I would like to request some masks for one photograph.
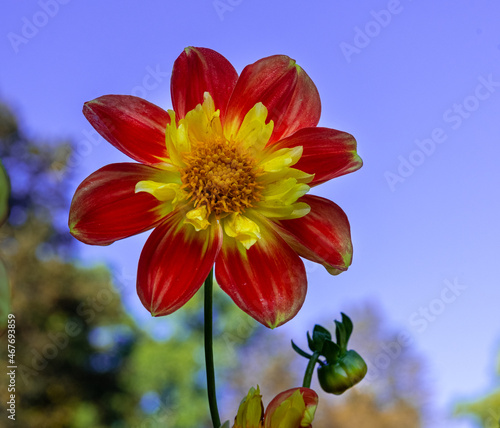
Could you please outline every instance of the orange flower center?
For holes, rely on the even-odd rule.
[[[203,143],[199,142],[183,159],[186,166],[181,172],[182,188],[188,193],[188,199],[193,202],[196,208],[206,206],[208,213],[213,212],[218,218],[234,212],[239,213],[252,206],[261,199],[261,192],[264,187],[257,183],[257,178],[260,174],[254,159],[246,153],[240,152],[235,144],[227,141]]]

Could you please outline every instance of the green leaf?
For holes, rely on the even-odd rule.
[[[8,202],[10,194],[10,181],[8,177],[7,173],[0,159],[0,226],[4,223],[8,216],[9,209]]]
[[[309,333],[308,331],[307,333],[308,345],[311,351],[315,352],[316,351],[314,342]]]
[[[353,330],[353,324],[351,320],[346,314],[342,313],[341,314],[342,318],[342,322],[344,326],[346,334],[346,345],[347,345]]]
[[[337,361],[341,355],[341,350],[339,346],[335,343],[332,341],[328,340],[326,341],[325,341],[323,345],[322,354],[326,359],[328,364],[336,364]]]
[[[323,343],[327,340],[331,340],[331,336],[330,332],[323,327],[319,325],[315,325],[313,331],[313,340],[315,349],[313,350],[321,352],[322,351]]]
[[[2,261],[0,259],[0,330],[6,327],[8,314],[10,313],[10,288],[6,269]]]
[[[336,329],[336,333],[335,331],[336,336],[336,340],[338,345],[341,349],[347,349],[346,333],[344,325],[340,322],[336,320],[335,319]]]
[[[293,349],[300,355],[304,357],[309,359],[312,358],[312,355],[309,354],[304,351],[296,345],[295,344],[292,339],[291,344]]]
[[[313,332],[313,338],[314,340],[315,336],[321,335],[326,337],[327,339],[331,340],[331,335],[329,331],[325,328],[321,326],[316,324],[314,327]]]

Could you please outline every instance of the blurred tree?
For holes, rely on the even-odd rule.
[[[111,367],[104,371],[93,362],[96,351],[89,340],[91,332],[99,325],[132,324],[122,311],[118,296],[111,285],[109,272],[103,267],[85,269],[65,261],[61,255],[69,255],[70,239],[62,227],[57,228],[54,219],[67,205],[63,183],[56,180],[54,165],[63,164],[70,151],[69,144],[41,144],[26,137],[19,128],[16,119],[5,106],[0,106],[0,156],[11,179],[10,216],[0,230],[0,256],[4,261],[12,291],[11,313],[15,315],[16,325],[15,359],[16,363],[16,427],[108,427],[124,410],[130,412],[134,407],[134,400],[120,385],[116,369],[127,356],[129,351],[127,344],[121,344]],[[6,346],[2,346],[2,361],[6,361]],[[1,389],[2,400],[6,399],[7,390]]]
[[[4,223],[7,218],[9,209],[8,200],[10,196],[10,184],[9,179],[2,162],[0,158],[0,227]]]
[[[10,288],[6,270],[3,262],[0,258],[0,333],[7,325],[7,318],[10,311]],[[6,221],[9,211],[9,205],[8,201],[10,196],[10,182],[6,171],[0,158],[0,227]]]
[[[481,427],[488,428],[500,428],[500,353],[499,351],[497,362],[497,368],[495,378],[496,389],[488,395],[476,401],[462,403],[457,406],[454,413],[458,416],[473,416],[479,423]]]
[[[46,143],[31,141],[20,129],[16,119],[9,109],[4,105],[0,104],[0,157],[10,177],[11,191],[9,202],[10,207],[9,224],[20,227],[29,217],[35,218],[48,226],[50,231],[46,237],[48,245],[53,252],[57,249],[64,255],[64,245],[69,245],[71,239],[65,228],[56,229],[57,224],[53,221],[55,217],[66,217],[67,205],[67,194],[66,181],[60,173],[65,164],[71,152],[71,146],[68,142]]]

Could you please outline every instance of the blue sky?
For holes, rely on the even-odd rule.
[[[309,293],[302,311],[284,329],[292,335],[311,327],[319,316],[333,318],[350,305],[370,299],[379,303],[396,329],[410,334],[416,347],[429,361],[427,374],[438,405],[450,405],[458,399],[477,396],[491,388],[495,353],[500,347],[499,317],[500,283],[496,269],[499,253],[500,229],[498,225],[500,170],[495,164],[500,157],[500,4],[496,1],[443,1],[438,4],[408,0],[378,0],[369,3],[238,0],[119,2],[42,0],[4,3],[0,17],[0,98],[14,108],[31,135],[47,139],[71,138],[77,143],[72,190],[86,176],[104,164],[126,160],[125,156],[96,136],[80,111],[84,102],[104,94],[135,94],[170,109],[169,81],[172,64],[183,48],[189,45],[211,47],[226,56],[238,70],[262,57],[278,53],[290,55],[308,72],[320,91],[323,109],[320,125],[348,131],[356,137],[364,166],[360,171],[315,188],[313,192],[336,201],[349,215],[355,249],[353,266],[347,273],[334,277],[308,263]],[[122,280],[128,306],[146,320],[136,296],[133,275],[146,234],[103,248],[80,247],[84,263],[103,261],[112,262]],[[441,421],[435,426],[468,427],[467,421]]]

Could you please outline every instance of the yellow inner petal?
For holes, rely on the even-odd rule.
[[[256,389],[252,387],[245,398],[241,401],[233,428],[258,428],[262,426],[261,422],[263,414],[262,398],[260,394],[259,385]]]
[[[297,163],[302,155],[303,147],[301,146],[291,148],[285,148],[279,149],[275,151],[271,151],[263,158],[259,164],[264,171],[269,172],[278,172]]]
[[[191,145],[188,137],[188,133],[186,128],[186,124],[182,119],[177,126],[176,123],[176,116],[174,111],[168,109],[168,113],[170,117],[171,123],[166,126],[165,139],[166,147],[170,157],[172,164],[179,168],[183,166],[182,154],[191,151]]]
[[[289,428],[301,426],[308,426],[301,424],[306,408],[305,403],[300,390],[296,390],[291,396],[281,403],[272,415],[271,420],[271,428]]]
[[[186,217],[185,222],[191,224],[195,227],[196,231],[205,230],[210,224],[208,217],[208,212],[206,206],[201,206],[201,207],[193,209],[186,213]]]
[[[255,222],[244,216],[238,213],[234,213],[222,220],[225,233],[229,236],[236,239],[240,243],[247,249],[248,249],[257,242],[257,240],[261,238],[261,231],[259,226]]]
[[[243,150],[249,150],[254,154],[260,153],[266,145],[272,133],[274,125],[272,120],[268,124],[264,124],[267,117],[267,108],[261,103],[257,103],[246,115],[235,137],[229,136],[228,140],[234,140]]]
[[[135,193],[144,192],[152,195],[160,201],[164,202],[163,208],[164,216],[174,210],[180,202],[182,202],[185,198],[184,192],[181,188],[180,174],[170,172],[163,172],[164,182],[159,182],[148,180],[139,181],[135,187]]]
[[[141,181],[136,184],[135,191],[136,193],[141,192],[146,192],[151,194],[161,201],[169,201],[175,204],[184,198],[179,184],[175,183],[161,183],[148,180],[144,180],[146,181]]]

